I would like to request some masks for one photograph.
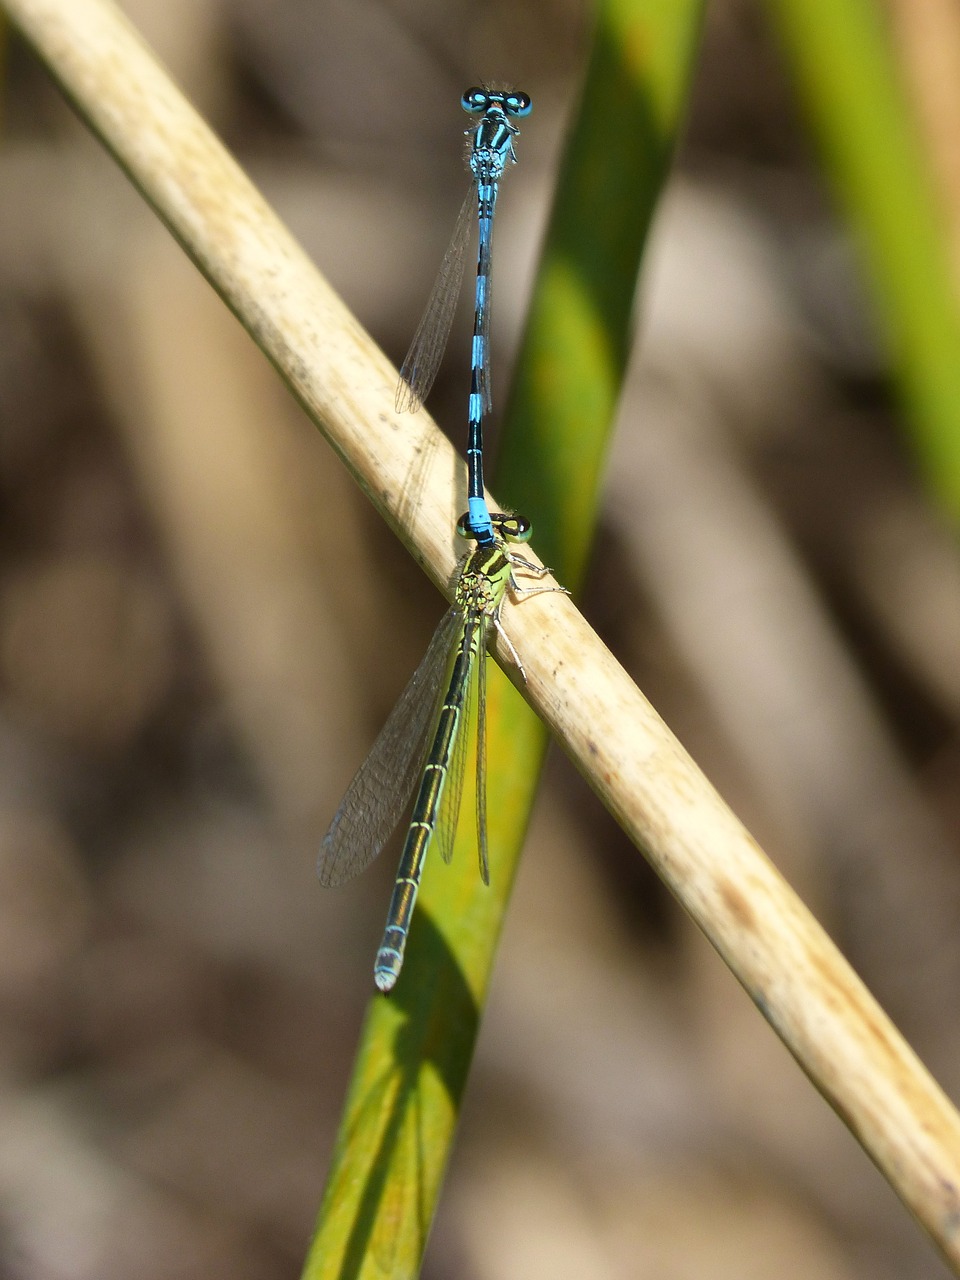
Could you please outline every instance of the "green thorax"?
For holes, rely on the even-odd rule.
[[[455,589],[455,605],[465,612],[493,613],[501,602],[511,576],[511,567],[506,550],[501,541],[489,547],[477,547],[469,555],[465,561]]]

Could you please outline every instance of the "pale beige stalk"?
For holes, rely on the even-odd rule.
[[[527,668],[527,694],[590,781],[713,943],[811,1079],[835,1108],[956,1267],[960,1262],[960,1117],[813,919],[567,598],[551,594],[509,610],[505,621]],[[88,119],[269,356],[384,515],[403,535],[437,581],[444,581],[454,566],[452,520],[464,506],[464,467],[424,415],[398,422],[392,409],[396,375],[114,8],[102,0],[5,0],[5,7]],[[406,512],[403,499],[408,480],[428,447],[421,504]]]
[[[955,284],[960,292],[960,9],[954,0],[889,0],[896,50],[903,69],[944,216],[953,263]]]

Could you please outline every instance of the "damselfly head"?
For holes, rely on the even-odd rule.
[[[509,542],[522,543],[530,541],[533,530],[532,523],[525,517],[512,513],[490,512],[490,520],[498,536]],[[477,539],[477,533],[471,521],[469,511],[459,518],[456,528],[458,536],[468,539]]]
[[[463,94],[461,101],[462,108],[468,113],[479,115],[497,107],[508,115],[522,118],[530,114],[533,105],[529,95],[521,91],[495,91],[480,87],[472,87]]]

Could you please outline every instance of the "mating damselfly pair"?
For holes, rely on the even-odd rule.
[[[396,397],[397,412],[418,409],[431,389],[445,348],[456,304],[474,209],[478,224],[477,274],[468,415],[468,508],[456,531],[478,545],[461,560],[455,583],[454,603],[443,618],[424,657],[346,793],[321,846],[317,869],[322,885],[337,885],[359,873],[377,856],[396,827],[419,779],[385,930],[374,971],[376,986],[387,993],[397,982],[426,853],[435,836],[445,862],[451,859],[464,782],[469,722],[477,709],[476,783],[478,856],[483,883],[489,883],[486,819],[485,754],[486,655],[491,628],[502,636],[522,676],[523,666],[501,623],[501,610],[508,591],[516,598],[562,589],[551,586],[520,586],[517,572],[539,580],[549,571],[509,549],[529,539],[532,526],[521,516],[490,513],[484,496],[482,418],[492,405],[489,338],[492,231],[499,184],[508,164],[515,162],[516,119],[530,114],[531,100],[525,93],[472,88],[462,96],[461,106],[480,118],[472,130],[469,163],[473,179],[432,293],[403,367]]]

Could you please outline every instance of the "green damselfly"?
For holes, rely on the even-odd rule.
[[[510,550],[508,544],[526,542],[531,536],[531,524],[521,516],[491,513],[495,536],[466,555],[458,568],[453,605],[444,616],[422,660],[345,795],[320,848],[318,876],[324,886],[339,885],[365,869],[380,852],[397,825],[419,776],[419,783],[374,973],[377,988],[389,993],[398,978],[426,854],[435,833],[444,860],[450,862],[463,788],[470,709],[477,706],[476,790],[478,855],[482,880],[489,883],[486,819],[485,757],[486,647],[491,626],[502,636],[522,676],[526,673],[499,619],[507,590],[516,598],[564,589],[552,586],[521,587],[516,580],[515,570],[539,579],[549,571]],[[468,515],[457,526],[462,537],[474,537]]]

